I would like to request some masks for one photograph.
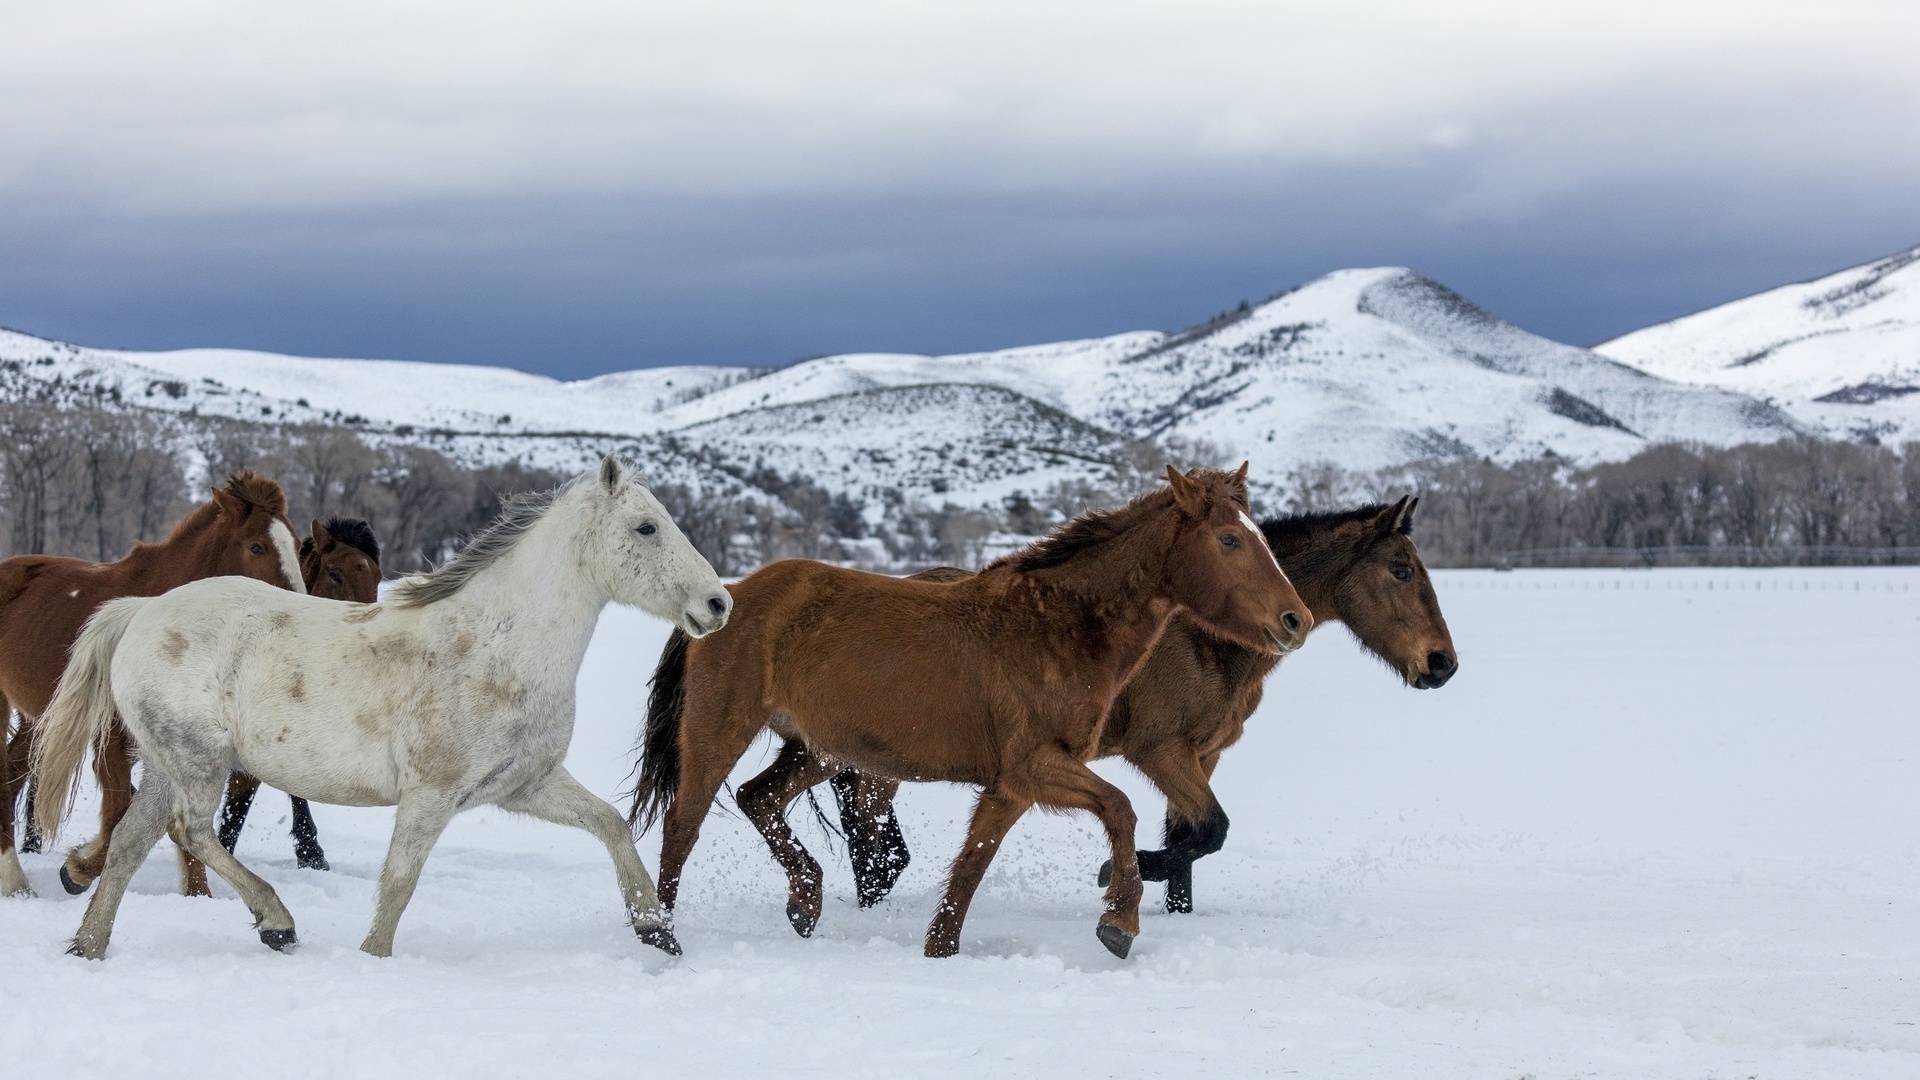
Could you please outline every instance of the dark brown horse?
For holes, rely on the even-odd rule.
[[[1248,516],[1244,466],[1236,473],[1168,470],[1168,485],[1114,512],[1083,516],[1042,541],[956,583],[896,579],[800,560],[773,563],[734,586],[735,616],[727,631],[667,651],[656,674],[631,817],[641,823],[665,811],[659,896],[669,909],[703,819],[726,775],[762,728],[778,716],[819,752],[863,771],[897,779],[967,782],[983,789],[924,946],[929,957],[956,953],[969,901],[1006,831],[1031,807],[1091,811],[1105,826],[1115,866],[1096,933],[1107,949],[1124,958],[1137,932],[1141,884],[1133,844],[1135,816],[1126,795],[1089,769],[1116,693],[1130,680],[1178,611],[1248,649],[1275,655],[1299,646],[1312,618]],[[808,934],[821,913],[819,868],[776,816],[757,821],[790,874],[789,919]]]
[[[1168,797],[1163,849],[1137,852],[1143,879],[1167,882],[1167,910],[1191,912],[1193,861],[1221,849],[1229,823],[1209,784],[1222,751],[1238,741],[1279,659],[1218,638],[1185,617],[1176,617],[1163,639],[1116,701],[1102,736],[1098,757],[1124,756]],[[1417,500],[1404,498],[1395,504],[1265,521],[1260,528],[1279,562],[1312,611],[1315,628],[1339,621],[1410,686],[1423,689],[1443,686],[1458,669],[1457,656],[1426,570],[1410,537]],[[887,895],[910,856],[891,809],[897,781],[846,770],[832,777],[855,871],[859,904],[869,907]],[[757,823],[785,810],[788,801],[837,767],[791,736],[775,764],[739,788],[739,802]],[[915,577],[948,581],[968,577],[967,571],[941,567]]]
[[[33,738],[34,718],[45,709],[66,663],[68,650],[88,616],[104,600],[132,596],[156,596],[186,582],[214,576],[240,575],[303,591],[283,490],[273,481],[244,470],[213,491],[211,500],[185,515],[166,540],[156,544],[137,543],[122,560],[104,564],[44,555],[15,556],[0,563],[0,699],[0,712],[9,704],[21,716],[0,763],[5,788],[0,794],[0,893],[26,890],[14,848],[13,818]],[[71,853],[60,874],[71,891],[92,881],[102,868],[112,827],[124,813],[131,797],[132,754],[125,732],[116,724],[103,753],[95,755],[95,771],[102,788],[101,833],[92,843]]]
[[[371,526],[365,520],[335,517],[324,523],[312,521],[312,535],[300,543],[301,570],[309,595],[362,604],[376,603],[381,576],[379,546]],[[230,778],[217,838],[228,852],[234,850],[261,782],[249,773],[237,772]],[[297,864],[304,869],[329,870],[307,799],[290,795],[292,827]]]

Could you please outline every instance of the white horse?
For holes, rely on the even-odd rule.
[[[233,886],[255,917],[262,943],[283,951],[295,942],[294,921],[272,888],[220,846],[212,826],[229,776],[236,768],[309,800],[356,806],[398,806],[366,952],[386,957],[425,859],[453,815],[487,804],[587,830],[604,842],[613,859],[629,921],[642,941],[675,955],[680,951],[623,818],[562,767],[574,724],[576,677],[600,611],[611,600],[643,608],[700,637],[726,624],[732,601],[709,564],[688,542],[630,463],[609,455],[599,467],[546,496],[517,501],[445,567],[399,582],[386,603],[359,605],[305,597],[240,577],[202,580],[156,597],[104,603],[85,626],[42,723],[34,762],[41,781],[37,817],[49,835],[65,813],[87,746],[103,737],[116,707],[140,747],[145,774],[127,814],[113,835],[105,870],[69,951],[89,959],[103,956],[124,889],[165,830]]]

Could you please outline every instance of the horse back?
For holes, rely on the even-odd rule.
[[[11,703],[30,716],[44,711],[67,661],[67,654],[87,618],[100,603],[131,593],[115,565],[47,555],[23,555],[0,561],[0,689]]]
[[[782,716],[812,745],[868,771],[900,778],[983,782],[998,771],[998,747],[992,719],[1005,713],[1003,665],[981,633],[976,599],[944,584],[896,578],[801,560],[772,563],[732,587],[736,612],[724,631],[691,643],[688,656],[689,709],[719,709],[755,723]]]

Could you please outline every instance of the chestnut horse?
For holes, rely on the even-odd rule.
[[[1163,849],[1137,852],[1143,879],[1167,882],[1166,907],[1171,913],[1192,911],[1192,863],[1223,845],[1229,822],[1209,784],[1222,752],[1237,741],[1262,698],[1263,684],[1279,660],[1214,636],[1181,615],[1116,701],[1102,734],[1098,757],[1123,756],[1168,796]],[[1417,499],[1404,498],[1393,504],[1270,520],[1261,524],[1265,540],[1312,612],[1315,628],[1339,621],[1410,686],[1422,689],[1443,686],[1458,669],[1457,655],[1426,570],[1410,537]],[[891,806],[898,782],[847,770],[831,776],[855,871],[859,905],[870,906],[884,898],[910,859]],[[738,789],[738,802],[757,825],[783,814],[790,800],[840,767],[791,736],[773,765]],[[942,566],[915,577],[949,582],[969,576],[966,571]],[[1102,869],[1100,883],[1106,884],[1111,864]],[[771,844],[778,837],[761,825]]]
[[[963,580],[947,584],[899,579],[800,560],[773,563],[733,586],[737,615],[730,632],[685,644],[683,664],[663,656],[650,705],[630,820],[646,823],[665,810],[659,895],[670,911],[682,869],[721,782],[763,727],[778,716],[817,750],[853,767],[890,778],[968,783],[983,788],[924,945],[927,956],[953,955],[971,898],[1004,835],[1030,806],[1094,812],[1105,827],[1116,866],[1095,934],[1112,953],[1125,958],[1138,931],[1141,884],[1133,844],[1136,817],[1125,794],[1089,769],[1116,693],[1131,679],[1177,611],[1248,649],[1275,655],[1299,646],[1312,618],[1247,516],[1246,465],[1237,472],[1167,470],[1168,484],[1119,510],[1082,516],[1050,537]],[[810,933],[822,910],[818,870],[779,820],[760,824],[782,835],[772,846],[791,877],[788,917],[803,934]]]
[[[324,524],[314,519],[311,536],[301,542],[299,555],[302,573],[309,595],[365,605],[377,602],[381,576],[379,546],[371,526],[365,520],[333,517]],[[219,841],[228,853],[234,850],[261,782],[249,773],[235,772],[230,779],[218,832]],[[303,869],[329,870],[307,799],[290,795],[292,827],[297,865]],[[204,869],[200,878],[204,889]]]
[[[0,895],[26,891],[27,884],[14,850],[13,818],[35,734],[35,720],[47,706],[83,623],[103,601],[129,596],[156,596],[189,581],[216,576],[242,575],[304,593],[293,532],[287,522],[285,494],[276,482],[244,469],[213,490],[211,500],[189,512],[160,544],[137,543],[123,559],[104,564],[44,555],[22,555],[0,562],[0,700],[0,716],[9,704],[21,717],[0,764]],[[70,854],[60,873],[70,891],[82,891],[101,871],[113,826],[125,812],[131,798],[132,752],[124,730],[115,724],[93,766],[102,789],[101,832],[94,841]]]

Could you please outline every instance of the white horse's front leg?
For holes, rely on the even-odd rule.
[[[377,907],[372,927],[362,945],[363,951],[378,957],[391,957],[397,924],[415,889],[419,875],[428,855],[458,808],[456,799],[450,794],[429,789],[406,793],[397,805],[394,831],[379,885]]]
[[[629,921],[642,941],[674,956],[682,951],[660,906],[653,881],[640,859],[626,822],[612,806],[588,790],[563,768],[556,768],[546,779],[499,804],[503,809],[586,830],[604,842],[613,860]]]

